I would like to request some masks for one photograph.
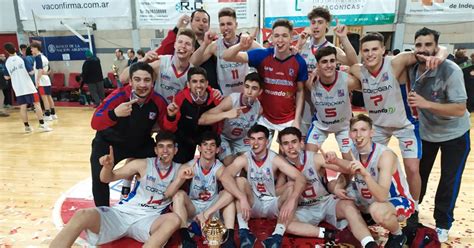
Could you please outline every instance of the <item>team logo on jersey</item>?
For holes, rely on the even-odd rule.
[[[436,91],[432,91],[431,94],[431,98],[434,100],[438,99],[438,92]]]
[[[199,181],[201,180],[199,175],[195,175],[194,180]]]
[[[343,89],[339,89],[337,92],[338,97],[344,97],[345,94]]]
[[[317,140],[319,137],[320,136],[316,133],[314,134],[313,135],[313,139]]]
[[[362,79],[362,83],[367,84],[368,84],[368,79],[364,78]]]
[[[372,177],[375,177],[376,173],[375,174],[375,169],[374,168],[370,168],[370,173]]]
[[[309,168],[308,172],[310,176],[313,176],[315,173],[313,169],[314,168]]]
[[[153,182],[154,184],[156,181],[156,177],[151,176],[147,175],[146,180],[149,181]]]
[[[295,69],[290,68],[289,71],[289,76],[293,77],[295,73],[294,70]]]
[[[388,72],[384,72],[382,75],[382,81],[384,82],[389,80]]]
[[[265,170],[266,174],[266,175],[270,176],[271,174],[270,168],[266,168],[266,172]]]
[[[254,115],[251,115],[250,118],[249,122],[253,122],[255,119]]]
[[[268,66],[264,66],[264,70],[267,71],[268,71],[272,72],[273,70],[273,68]]]
[[[154,112],[150,112],[149,114],[149,118],[150,120],[154,120],[156,117],[156,113]]]

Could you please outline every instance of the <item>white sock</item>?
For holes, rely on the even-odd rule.
[[[361,244],[363,248],[364,247],[370,242],[374,241],[374,238],[371,236],[367,236],[365,237],[361,240]]]
[[[277,234],[278,234],[282,236],[284,235],[286,229],[285,225],[281,224],[277,224],[273,233],[272,234],[272,235]]]
[[[416,212],[417,211],[419,211],[419,200],[415,200],[414,203]]]
[[[240,229],[249,229],[247,221],[244,220],[241,213],[237,213],[237,218],[238,224]]]
[[[321,227],[319,227],[319,231],[318,238],[324,238],[325,230],[325,228]]]
[[[396,231],[391,233],[394,235],[401,235],[402,234],[402,230],[400,228]]]

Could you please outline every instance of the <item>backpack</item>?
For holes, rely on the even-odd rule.
[[[416,226],[407,226],[403,228],[403,232],[407,237],[407,245],[411,248],[440,248],[441,246],[436,231],[433,229],[425,226],[420,223]]]

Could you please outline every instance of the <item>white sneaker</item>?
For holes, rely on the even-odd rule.
[[[55,114],[53,115],[51,115],[51,116],[53,120],[57,120],[58,118],[59,117]]]
[[[50,116],[43,116],[43,120],[46,121],[51,121],[54,119]]]
[[[438,237],[440,243],[444,243],[444,242],[448,241],[448,234],[449,230],[440,228],[436,228],[436,230]]]
[[[25,133],[31,133],[33,130],[30,126],[25,126]]]
[[[40,124],[39,126],[39,130],[43,132],[48,132],[53,131],[52,127],[51,129],[47,124]]]

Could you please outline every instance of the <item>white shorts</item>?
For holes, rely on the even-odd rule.
[[[403,158],[416,158],[421,159],[422,152],[421,145],[421,139],[419,133],[418,124],[412,125],[402,128],[394,128],[375,126],[374,124],[374,131],[373,141],[387,146],[391,136],[395,136],[398,140],[401,153]]]
[[[321,146],[327,138],[330,133],[331,132],[324,131],[317,128],[313,123],[308,134],[306,137],[306,143],[311,144],[313,144]],[[349,138],[349,131],[347,130],[341,130],[341,131],[334,133],[340,150],[343,153],[348,153],[351,149],[353,141]]]
[[[154,221],[160,217],[161,213],[145,213],[143,212],[139,213],[123,212],[113,207],[107,207],[104,206],[96,208],[100,215],[100,230],[98,234],[86,229],[87,240],[90,244],[95,245],[105,244],[124,237],[129,237],[141,242],[147,241],[150,237],[150,229]]]
[[[219,198],[219,196],[217,196],[213,199],[208,201],[196,200],[191,200],[192,203],[195,208],[195,216],[189,216],[190,219],[194,218],[197,215],[203,212],[209,208],[211,206],[216,203]],[[218,211],[212,215],[218,218],[219,218],[219,211]],[[210,217],[212,217],[211,215]]]
[[[267,196],[265,196],[261,198],[259,198],[254,195],[254,202],[252,206],[251,213],[251,217],[254,218],[267,218],[274,219],[278,218],[279,212],[278,205],[278,201],[279,197]]]
[[[260,116],[257,122],[257,124],[262,125],[266,127],[270,130],[273,130],[280,131],[287,127],[291,127],[294,121],[295,120],[291,120],[287,122],[280,124],[276,124],[272,123],[266,118],[262,115],[263,116]]]
[[[222,135],[221,136],[221,147],[220,145],[221,150],[219,154],[219,159],[222,160],[228,156],[233,155],[238,155],[239,153],[243,153],[249,151],[251,148],[248,138],[244,138],[235,140],[229,139]]]
[[[338,220],[336,213],[336,206],[339,201],[334,195],[330,195],[324,199],[318,202],[317,204],[308,206],[299,206],[295,213],[295,217],[301,222],[308,223],[317,226],[320,222],[325,221],[340,230],[344,229],[349,223],[344,219]]]

